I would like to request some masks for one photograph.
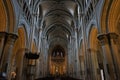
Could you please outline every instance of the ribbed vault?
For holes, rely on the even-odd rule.
[[[38,7],[40,8],[40,18],[41,20],[39,21],[43,21],[43,27],[42,25],[43,34],[48,37],[47,38],[49,44],[49,48],[52,47],[57,46],[55,45],[60,45],[64,47],[65,48],[67,48],[68,43],[69,39],[69,36],[71,36],[73,30],[74,30],[76,23],[72,23],[75,22],[76,22],[77,17],[76,13],[77,14],[78,5],[76,1],[74,0],[43,0],[39,1],[39,3],[35,3],[39,5]]]

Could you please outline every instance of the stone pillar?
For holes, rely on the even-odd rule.
[[[75,32],[75,51],[76,57],[75,55],[76,68],[76,78],[79,79],[80,79],[80,66],[79,62],[80,64],[79,59],[78,48],[78,44],[77,35],[78,29],[76,27]]]
[[[80,60],[80,73],[79,77],[80,75],[80,80],[85,80],[84,77],[84,70],[85,72],[84,67],[84,56],[82,55],[79,56]]]
[[[70,68],[71,60],[71,45],[70,41],[68,45],[68,49],[67,58],[68,56],[67,60],[68,64],[67,62],[67,72],[70,77],[70,72],[71,72]]]
[[[36,63],[36,59],[29,59],[28,66],[27,67],[28,73],[29,77],[28,75],[29,79],[28,77],[29,80],[34,80],[35,76],[35,69]]]
[[[17,53],[16,53],[16,80],[24,80],[26,78],[26,74],[27,74],[27,68],[24,68],[24,70],[23,70],[23,67],[27,67],[27,65],[28,63],[27,62],[28,59],[25,59],[25,61],[24,61],[24,58],[25,58],[25,53],[27,49],[22,48],[17,51]],[[24,78],[23,78],[23,74],[24,74]],[[26,62],[26,63],[25,63]],[[24,72],[23,71],[24,71]]]
[[[5,41],[7,33],[5,32],[0,32],[0,67],[1,65],[1,63],[3,52],[5,44]],[[0,68],[1,71],[1,67]]]
[[[45,63],[47,64],[45,65],[46,67],[45,75],[47,76],[49,72],[49,63],[48,56],[49,58],[48,53],[48,49],[49,45],[47,39],[47,38],[46,36],[45,43],[46,47],[45,48],[46,52],[45,50],[46,57],[45,55],[45,60],[46,62]]]
[[[87,51],[86,52],[86,48],[84,54],[85,59],[85,63],[86,69],[85,67],[86,73],[86,79],[90,80],[90,70],[89,66],[90,68],[89,63],[89,55]],[[85,45],[84,44],[84,46],[85,46]]]
[[[72,49],[71,52],[72,50],[71,54],[72,53],[71,57],[72,61],[71,60],[72,64],[71,62],[72,66],[72,77],[76,77],[75,74],[76,67],[74,66],[76,66],[75,61],[76,57],[75,59],[75,37],[73,35],[71,38],[72,43],[72,47],[71,45]]]
[[[42,49],[41,53],[42,51],[42,56],[40,57],[42,57],[41,61],[41,65],[42,69],[41,67],[42,75],[42,77],[45,77],[45,73],[46,69],[45,70],[46,66],[45,64],[46,64],[45,60],[46,61],[45,59],[46,55],[46,40],[45,42],[46,38],[45,36],[42,36],[42,47],[43,45]]]
[[[94,77],[94,71],[92,70],[94,70],[93,66],[94,68],[92,57],[92,51],[89,47],[88,52],[88,56],[87,54],[88,58],[88,68],[89,66],[88,71],[88,76],[90,80],[95,80]]]
[[[107,35],[105,34],[100,34],[102,35],[98,35],[98,39],[100,40],[102,46],[103,56],[104,59],[103,60],[104,68],[105,80],[114,80],[115,78],[113,62],[110,49]]]
[[[43,63],[42,56],[41,54],[40,59],[40,75],[38,76],[43,77],[42,74],[43,67],[41,66],[43,66],[42,61]]]
[[[35,79],[39,78],[40,70],[40,62],[39,61],[41,60],[37,59],[36,61],[35,74]]]
[[[10,70],[11,62],[12,52],[15,41],[16,40],[18,36],[15,34],[9,33],[7,36],[7,40],[4,48],[2,60],[1,65],[3,66],[1,68],[2,72],[6,72],[8,80],[10,76]]]
[[[90,49],[89,47],[88,52],[88,62],[89,66],[88,64],[89,68],[89,74],[90,72],[89,76],[90,74],[90,80],[100,80],[99,67],[97,56],[97,50],[93,49]]]
[[[43,50],[43,54],[44,52],[43,57],[44,61],[43,62],[43,69],[44,69],[43,73],[44,77],[46,77],[48,72],[48,56],[47,51],[48,53],[48,47],[47,49],[48,45],[46,36],[44,36],[43,39],[43,46],[44,44]]]
[[[39,59],[40,57],[39,62],[40,66],[38,67],[40,67],[39,72],[39,78],[43,77],[43,54],[41,52]]]
[[[107,36],[109,40],[109,42],[111,53],[112,58],[114,67],[115,75],[115,80],[119,80],[120,78],[120,55],[118,51],[118,45],[117,47],[118,39],[118,35],[115,33],[108,33]]]
[[[36,73],[35,78],[38,78],[40,73],[40,59],[39,61],[40,57],[36,62]],[[38,44],[37,53],[40,55],[41,41],[42,29],[40,27],[39,32],[39,39]]]

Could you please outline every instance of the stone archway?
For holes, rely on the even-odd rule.
[[[7,43],[5,42],[6,36],[11,35],[11,33],[14,33],[14,25],[15,21],[14,20],[14,16],[13,7],[10,0],[5,1],[7,0],[1,0],[0,3],[0,11],[1,9],[0,14],[0,61],[3,54],[3,51],[4,43]],[[10,35],[9,33],[10,31]]]
[[[118,79],[120,78],[119,73],[120,75],[120,64],[119,59],[120,61],[119,56],[120,58],[119,52],[120,48],[118,47],[120,46],[119,41],[120,39],[119,34],[119,30],[118,26],[120,17],[120,5],[119,7],[120,1],[118,0],[114,0],[110,1],[105,1],[105,5],[104,3],[101,19],[101,33],[102,33],[104,34],[100,34],[98,37],[98,38],[102,43],[102,49],[104,53],[102,54],[106,54],[107,62],[107,68],[105,68],[109,70],[107,71],[106,69],[105,73],[106,71],[106,79]]]
[[[15,71],[16,73],[16,79],[19,80],[23,79],[26,77],[24,76],[22,76],[24,72],[24,74],[25,76],[26,71],[25,73],[25,66],[27,66],[23,63],[25,63],[25,52],[27,51],[26,46],[27,48],[26,43],[26,38],[27,38],[25,30],[23,25],[22,24],[18,30],[18,38],[16,42],[15,43],[13,51],[13,55],[12,62],[14,65],[13,67],[12,65],[12,71]]]
[[[1,9],[0,13],[1,17],[0,18],[0,32],[3,31],[1,32],[5,32],[14,33],[15,32],[15,28],[16,22],[15,24],[16,20],[15,22],[15,16],[13,8],[13,4],[12,4],[11,0],[1,0],[0,3],[0,11]]]
[[[114,32],[116,32],[116,29],[117,23],[120,17],[119,18],[120,14],[120,9],[119,11],[120,8],[119,3],[120,5],[120,1],[118,0],[114,0],[112,1],[105,1],[101,14],[101,22],[100,20],[101,26],[101,31],[99,32],[103,33]]]
[[[0,1],[0,11],[1,9],[0,13],[1,17],[0,18],[0,32],[5,32],[6,31],[7,21],[7,16],[6,12],[3,1],[1,0]]]
[[[117,43],[119,44],[117,44],[118,50],[119,53],[120,51],[120,16],[119,19],[117,23],[116,33],[119,35]]]
[[[111,54],[113,62],[115,74],[116,79],[119,79],[120,77],[120,58],[119,60],[120,56],[119,52],[120,48],[120,41],[119,43],[120,39],[120,9],[119,11],[120,7],[120,1],[118,0],[116,0],[112,2],[111,7],[109,11],[108,20],[108,27],[109,31],[108,36],[110,36],[109,40],[110,38],[110,46]]]
[[[115,32],[116,34],[117,24],[119,23],[120,17],[120,9],[119,11],[120,7],[120,1],[118,0],[114,0],[116,1],[112,0],[114,1],[112,3],[110,7],[111,7],[108,14],[108,26],[109,32]]]
[[[102,62],[103,60],[102,61],[102,56],[101,52],[102,54],[101,50],[98,39],[97,40],[98,31],[96,27],[94,26],[92,26],[91,29],[89,37],[89,43],[88,56],[87,54],[88,58],[88,64],[89,68],[88,66],[88,71],[91,73],[87,75],[89,75],[89,78],[97,80],[101,80],[101,75],[97,72],[100,72],[100,68],[99,64],[103,64]]]

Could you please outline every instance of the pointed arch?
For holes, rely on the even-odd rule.
[[[0,14],[0,31],[3,32],[7,30],[7,15],[6,10],[4,5],[3,0],[0,0],[0,11],[1,9]]]
[[[89,47],[93,49],[94,48],[96,48],[97,40],[98,31],[96,27],[94,26],[92,26],[90,30],[89,38],[89,42],[87,43],[89,43]]]
[[[115,32],[117,23],[120,17],[119,18],[120,14],[120,9],[119,11],[120,8],[119,3],[120,5],[120,1],[118,0],[112,0],[108,1],[110,0],[105,0],[101,14],[101,22],[100,20],[101,24],[101,31],[102,33]]]
[[[4,28],[4,30],[10,33],[14,33],[15,31],[15,23],[16,25],[15,15],[12,2],[10,1],[12,0],[0,0],[4,2],[1,3],[4,5],[5,14],[3,15],[5,16],[3,20],[5,21],[4,25],[6,25],[2,28]]]

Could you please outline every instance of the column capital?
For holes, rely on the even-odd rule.
[[[5,36],[9,33],[6,32],[0,32],[0,38]]]
[[[9,33],[8,34],[8,38],[11,38],[16,40],[18,37],[18,35],[17,34]]]
[[[89,53],[93,52],[97,52],[97,50],[95,49],[89,48],[87,49]]]
[[[10,45],[11,44],[13,43],[13,45],[15,41],[18,37],[18,35],[12,33],[8,33],[7,36],[7,41]]]
[[[108,43],[107,35],[105,34],[99,34],[97,37],[99,41],[100,41],[102,45],[104,45]]]
[[[118,37],[118,35],[116,33],[112,32],[110,33],[107,34],[107,35],[109,39],[117,39]]]
[[[109,33],[108,32],[107,36],[110,42],[111,42],[112,39],[114,43],[115,44],[119,44],[118,41],[119,43],[118,38],[120,36],[113,32]]]

